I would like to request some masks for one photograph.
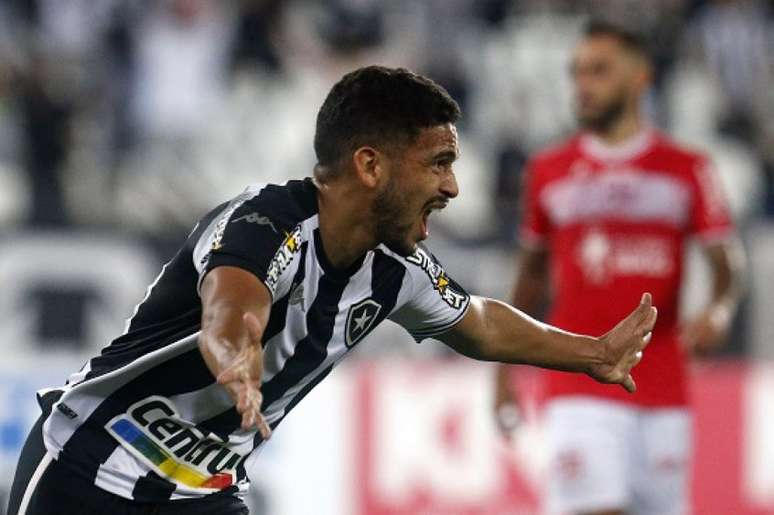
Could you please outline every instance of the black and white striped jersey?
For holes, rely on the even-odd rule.
[[[272,308],[264,336],[263,412],[274,429],[295,405],[332,370],[341,359],[386,317],[404,326],[418,341],[445,331],[459,321],[469,305],[469,295],[448,276],[432,255],[421,249],[405,259],[380,245],[347,270],[333,269],[323,253],[318,227],[316,187],[310,179],[278,185],[256,185],[204,216],[173,260],[166,264],[129,321],[126,331],[70,378],[65,386],[39,393],[58,399],[44,426],[44,441],[50,454],[99,487],[128,499],[151,501],[197,497],[227,489],[237,495],[247,490],[246,470],[258,454],[251,452],[262,444],[260,433],[240,429],[240,417],[224,388],[215,383],[198,350],[201,310],[198,288],[206,272],[221,265],[235,266],[252,272],[266,284],[272,295]]]

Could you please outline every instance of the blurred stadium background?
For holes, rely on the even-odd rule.
[[[694,508],[698,515],[774,514],[774,367],[768,361],[774,350],[774,2],[747,0],[315,0],[6,0],[0,3],[0,440],[0,514],[22,442],[38,412],[33,390],[60,382],[122,330],[124,321],[163,262],[170,258],[198,217],[251,182],[278,181],[308,175],[314,162],[312,140],[316,111],[331,85],[346,71],[370,63],[405,66],[428,75],[447,87],[466,112],[460,127],[462,158],[456,169],[462,193],[432,224],[430,246],[458,281],[470,291],[505,299],[513,279],[520,172],[528,153],[574,129],[567,69],[569,54],[584,18],[593,13],[637,28],[649,35],[658,75],[646,107],[653,123],[712,156],[725,185],[750,258],[746,297],[732,339],[722,354],[696,364],[692,372],[697,415]],[[490,411],[493,368],[452,356],[440,343],[416,345],[397,326],[381,328],[282,425],[253,474],[252,513],[271,515],[537,514],[542,470],[540,435],[533,421],[526,423],[510,445],[497,439]],[[697,309],[707,291],[706,273],[695,253],[690,254],[684,313]],[[539,392],[539,376],[524,376],[525,386]]]

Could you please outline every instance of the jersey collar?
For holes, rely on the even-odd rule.
[[[647,126],[628,139],[618,144],[610,145],[591,133],[587,132],[582,133],[579,143],[581,151],[588,156],[601,161],[625,161],[633,159],[641,155],[650,149],[655,140],[655,130]]]

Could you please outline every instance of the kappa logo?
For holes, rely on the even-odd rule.
[[[467,299],[467,295],[461,292],[455,291],[455,287],[460,288],[446,274],[442,267],[431,258],[424,250],[418,248],[414,253],[406,258],[406,260],[420,267],[429,277],[433,286],[439,293],[444,301],[450,306],[455,309],[461,309]]]
[[[303,299],[304,301],[304,286],[302,282],[292,286],[288,301],[289,305],[294,305],[301,304],[301,309],[304,310]]]
[[[249,223],[253,223],[259,225],[268,225],[275,233],[279,233],[278,232],[272,221],[267,216],[262,216],[257,212],[254,212],[247,214],[233,220],[231,223],[236,223],[242,221]]]
[[[348,311],[347,318],[345,336],[345,341],[348,348],[352,347],[366,336],[373,327],[382,308],[381,304],[371,298],[367,298],[351,306]]]

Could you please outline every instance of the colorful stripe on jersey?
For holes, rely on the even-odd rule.
[[[152,396],[130,406],[126,413],[114,417],[106,426],[106,430],[131,454],[150,466],[163,477],[183,486],[213,490],[221,490],[234,485],[234,471],[243,460],[243,456],[235,452],[224,442],[215,440],[196,427],[181,419],[169,399],[159,396]]]
[[[232,485],[232,475],[225,473],[219,473],[212,476],[205,475],[178,462],[142,432],[141,429],[128,420],[124,419],[119,419],[112,424],[111,428],[113,434],[121,438],[156,466],[166,477],[184,485],[196,488],[204,488],[223,489]]]

